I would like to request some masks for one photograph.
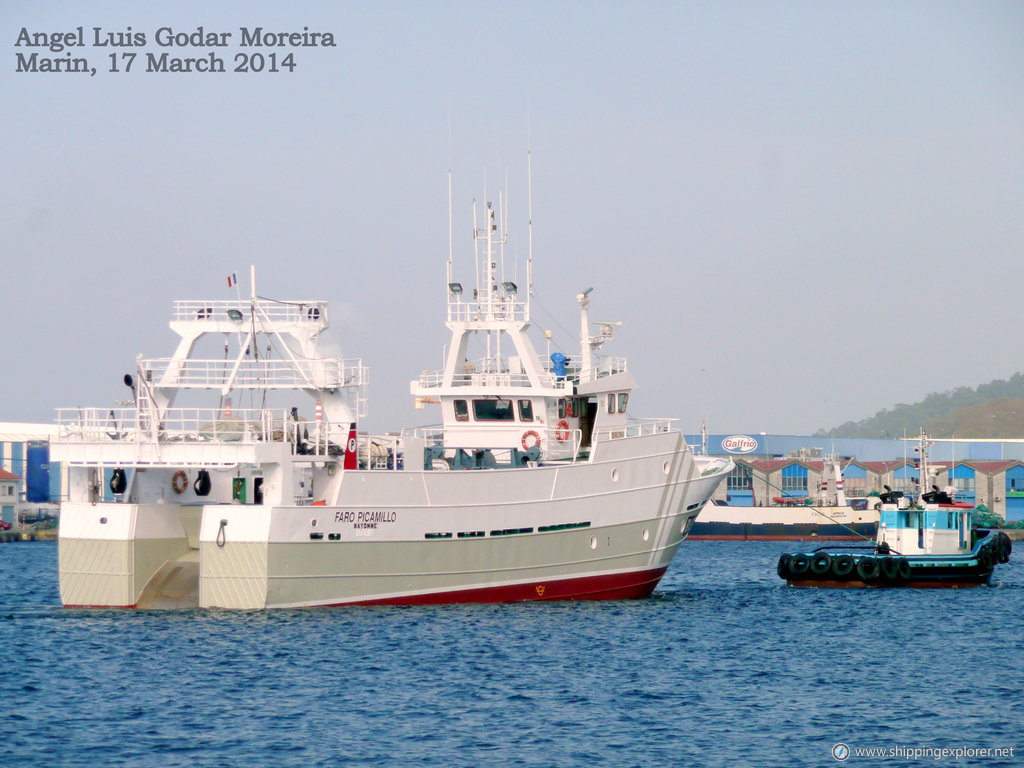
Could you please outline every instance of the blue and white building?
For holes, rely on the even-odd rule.
[[[49,442],[56,432],[56,425],[0,422],[0,470],[14,477],[14,481],[8,481],[9,493],[4,488],[0,488],[0,513],[6,522],[29,521],[55,515],[67,484],[66,468],[49,461]]]

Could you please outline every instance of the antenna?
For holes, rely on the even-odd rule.
[[[525,312],[525,320],[530,321],[530,301],[533,294],[532,269],[532,244],[533,240],[532,235],[532,172],[531,153],[528,148],[528,252],[527,271],[526,275],[527,281],[527,294]],[[528,125],[528,145],[529,143],[529,123]]]
[[[448,150],[449,170],[448,174],[449,230],[449,256],[447,268],[447,282],[450,288],[452,283],[453,257],[453,148],[453,131],[452,122],[451,105],[449,102],[448,119]]]
[[[479,237],[479,225],[477,211],[477,202],[474,198],[472,207],[473,211],[474,235],[474,252],[475,274],[475,285],[477,286],[474,290],[474,299],[479,309],[480,303],[479,288],[481,284],[480,279]]]
[[[499,189],[498,196],[499,231],[500,237],[499,242],[500,264],[500,281],[505,282],[505,240],[506,214],[508,202],[507,187],[507,175],[506,173],[505,190]]]
[[[447,282],[450,286],[452,282],[453,266],[453,176],[451,167],[450,165],[448,174],[449,230],[449,257],[447,265]]]

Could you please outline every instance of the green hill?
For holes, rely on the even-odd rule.
[[[993,438],[1024,437],[1024,373],[1016,373],[1008,380],[996,380],[976,388],[962,387],[942,393],[931,393],[917,404],[898,404],[892,408],[880,411],[870,418],[855,422],[851,421],[829,430],[818,430],[816,436],[837,437],[891,438],[913,435],[923,426],[928,433],[936,437]]]

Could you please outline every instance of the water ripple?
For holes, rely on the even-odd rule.
[[[836,741],[859,747],[1012,747],[1021,727],[1024,629],[1020,606],[1024,563],[1011,559],[995,588],[957,591],[789,589],[775,577],[775,563],[785,544],[696,542],[684,545],[657,594],[646,601],[283,611],[211,611],[135,612],[60,609],[57,594],[55,545],[38,542],[6,546],[0,559],[0,697],[7,715],[4,766],[234,766],[566,766],[573,768],[640,766],[830,765]],[[1001,764],[960,759],[957,766]]]

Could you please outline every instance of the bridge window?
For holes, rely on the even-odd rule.
[[[616,411],[616,399],[614,394],[609,394],[607,401],[607,412],[610,414],[614,414]]]
[[[512,405],[512,401],[508,399],[487,399],[483,400],[473,400],[474,419],[478,421],[514,421],[515,416]]]
[[[454,400],[454,409],[456,421],[465,422],[463,421],[468,421],[469,417],[468,410],[468,405],[466,400]]]
[[[527,399],[520,399],[518,402],[519,417],[522,422],[532,422],[534,419],[532,405],[532,401]]]
[[[629,397],[628,393],[619,393],[618,396],[618,411],[625,414]]]

